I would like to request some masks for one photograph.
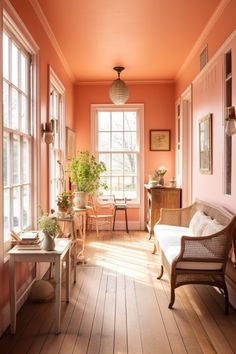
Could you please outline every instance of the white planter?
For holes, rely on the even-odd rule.
[[[73,203],[76,208],[85,208],[88,202],[88,194],[89,193],[80,191],[78,192],[74,192]]]

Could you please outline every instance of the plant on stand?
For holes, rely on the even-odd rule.
[[[62,164],[58,159],[57,162],[59,164],[61,171],[61,180],[60,178],[61,183],[62,191],[57,197],[57,204],[58,208],[61,213],[69,213],[71,212],[72,204],[72,197],[71,192],[67,192],[66,189],[66,183],[65,172],[64,168]]]
[[[102,162],[97,162],[95,156],[91,154],[87,151],[79,151],[77,155],[70,160],[68,168],[71,180],[71,181],[75,186],[76,189],[74,199],[74,203],[77,207],[82,208],[86,207],[87,202],[88,194],[94,194],[101,188],[106,189],[107,187],[106,183],[100,181],[100,175],[106,171],[106,165]]]
[[[165,166],[161,166],[156,170],[154,172],[154,176],[157,180],[158,184],[163,186],[164,184],[164,176],[167,171],[166,167]]]

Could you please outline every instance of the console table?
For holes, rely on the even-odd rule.
[[[155,223],[159,220],[160,216],[160,208],[181,208],[182,204],[182,188],[161,187],[157,186],[158,187],[152,187],[146,183],[144,186],[147,192],[147,221],[146,225],[151,238],[153,234],[153,230]]]
[[[15,335],[16,329],[16,323],[17,305],[20,300],[25,294],[28,289],[28,287],[18,300],[17,298],[16,281],[16,262],[31,262],[35,263],[40,262],[55,262],[55,321],[55,332],[56,334],[60,333],[61,309],[61,283],[62,261],[65,256],[66,264],[66,299],[69,303],[70,289],[70,256],[71,240],[63,238],[56,238],[55,241],[55,251],[35,250],[19,250],[16,246],[8,252],[9,256],[9,262],[10,272],[9,276],[10,294],[10,302],[11,324],[11,333]]]

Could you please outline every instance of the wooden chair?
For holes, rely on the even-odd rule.
[[[89,205],[92,209],[88,211],[88,215],[87,220],[88,231],[91,231],[93,227],[96,229],[96,234],[98,238],[99,236],[99,229],[101,226],[103,230],[108,228],[107,227],[108,225],[109,230],[112,231],[112,227],[114,215],[114,201],[113,197],[109,197],[105,199],[104,200],[96,198],[91,198],[89,202]]]

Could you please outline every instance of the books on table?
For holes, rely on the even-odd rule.
[[[16,236],[19,236],[16,238],[15,236],[14,239],[13,244],[16,245],[17,249],[22,250],[38,250],[42,249],[41,243],[43,242],[39,236],[39,232],[37,231],[28,231],[26,232],[22,232]]]

